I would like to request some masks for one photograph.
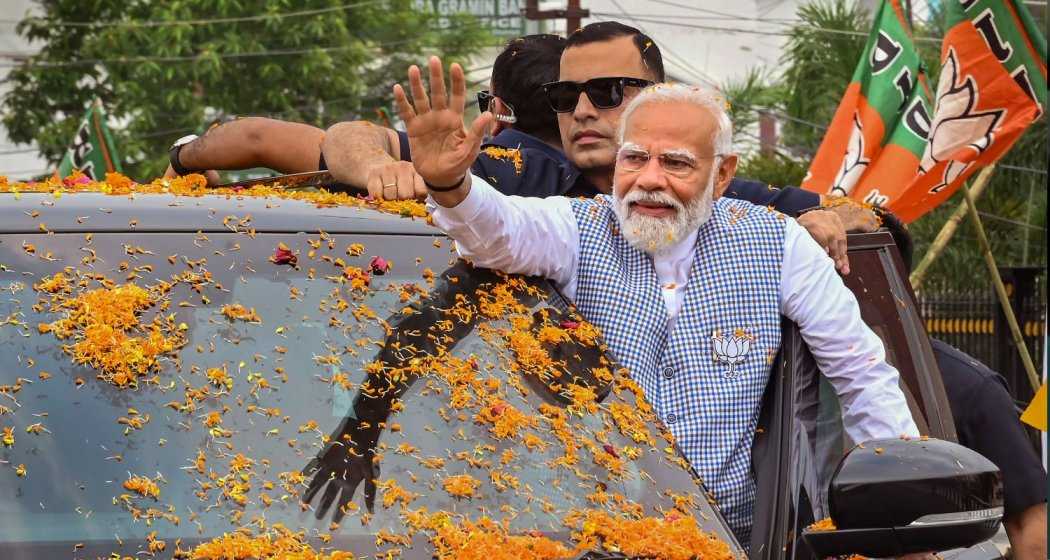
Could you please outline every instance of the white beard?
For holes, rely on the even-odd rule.
[[[711,218],[713,207],[713,196],[714,172],[704,189],[686,205],[668,193],[661,191],[647,191],[637,188],[633,189],[622,199],[617,196],[614,186],[614,210],[625,238],[632,246],[653,256],[662,254],[698,229]],[[634,202],[650,202],[669,205],[675,209],[674,217],[660,218],[646,215],[636,212],[630,212],[630,204]]]

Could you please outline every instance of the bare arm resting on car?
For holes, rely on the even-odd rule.
[[[327,130],[321,144],[321,149],[331,175],[338,181],[359,188],[367,188],[371,197],[386,199],[406,199],[421,198],[426,195],[425,186],[410,162],[400,161],[400,140],[395,131],[363,121],[337,123]]]
[[[297,173],[317,170],[321,151],[320,144],[325,132],[318,128],[306,124],[259,117],[248,117],[228,122],[213,128],[199,138],[183,146],[179,154],[179,161],[186,169],[209,170],[233,170],[266,167],[282,173]],[[166,177],[174,176],[174,170],[169,166]],[[214,184],[210,174],[208,184]]]

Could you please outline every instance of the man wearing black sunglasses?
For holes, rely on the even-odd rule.
[[[544,89],[551,107],[557,114],[563,150],[589,183],[602,192],[610,192],[617,145],[614,135],[626,102],[649,84],[666,81],[660,50],[650,38],[636,29],[616,22],[600,22],[588,25],[568,37],[560,63],[559,81],[545,84]]]

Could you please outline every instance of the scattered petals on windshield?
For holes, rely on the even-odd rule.
[[[443,272],[452,250],[427,237],[411,236],[415,254],[392,252],[378,236],[255,233],[248,217],[226,215],[227,231],[151,235],[34,233],[23,243],[0,243],[0,290],[26,293],[0,302],[0,340],[19,344],[18,366],[28,371],[1,389],[0,488],[32,491],[0,508],[0,520],[75,510],[67,541],[80,542],[104,529],[115,537],[112,551],[121,557],[132,551],[120,541],[135,540],[141,551],[193,558],[350,558],[375,552],[394,558],[416,548],[443,559],[575,558],[590,550],[616,550],[641,557],[722,559],[730,556],[690,470],[635,382],[607,356],[598,329],[555,303],[550,291],[534,280],[476,269],[461,260]],[[35,255],[54,253],[55,262],[24,254],[32,240]],[[0,527],[0,543],[21,536]],[[112,193],[136,185],[108,181]],[[61,187],[87,189],[91,182]]]

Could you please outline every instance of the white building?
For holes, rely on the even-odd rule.
[[[757,67],[772,68],[778,63],[785,38],[784,34],[794,20],[800,0],[584,0],[584,6],[591,11],[592,17],[583,21],[616,20],[640,29],[652,38],[661,48],[669,77],[684,82],[720,86],[731,80],[742,78],[749,69]]]

